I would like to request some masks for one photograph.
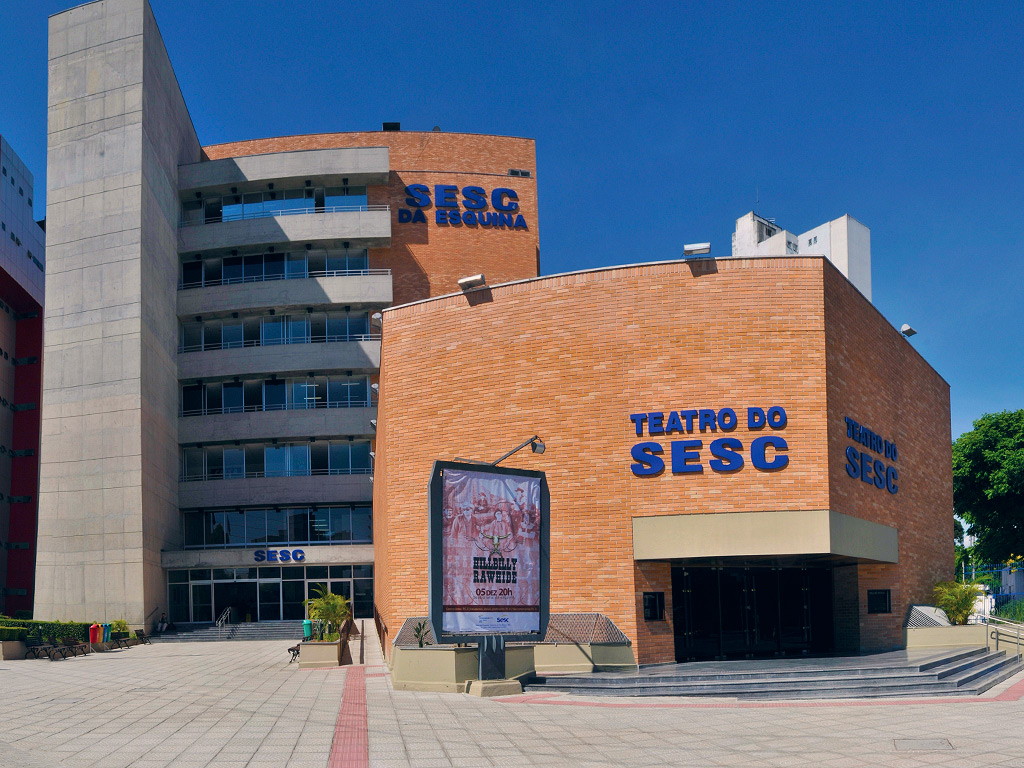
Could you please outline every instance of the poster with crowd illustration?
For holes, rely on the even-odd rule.
[[[470,636],[542,633],[547,611],[547,486],[542,472],[451,462],[436,462],[431,483],[431,618],[436,634],[458,636],[463,640]]]

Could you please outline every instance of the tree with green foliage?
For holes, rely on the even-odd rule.
[[[970,525],[969,533],[976,538],[974,553],[976,560],[985,563],[1002,563],[1013,553],[1024,551],[1024,409],[984,415],[973,423],[973,429],[957,438],[952,447],[954,506],[955,514]]]

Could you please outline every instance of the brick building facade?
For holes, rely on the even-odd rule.
[[[928,601],[933,582],[951,576],[953,559],[948,386],[863,296],[822,256],[668,262],[541,277],[391,308],[385,311],[375,475],[376,601],[387,645],[407,617],[426,615],[427,480],[434,459],[492,460],[534,433],[544,439],[545,454],[520,453],[504,464],[546,471],[551,493],[551,612],[598,611],[610,617],[633,642],[639,663],[725,656],[889,648],[900,645],[902,622],[909,604]],[[643,593],[663,593],[665,616],[644,619]],[[749,426],[748,409],[774,408],[775,424]],[[664,433],[675,410],[684,428]],[[725,420],[716,425],[702,410]]]

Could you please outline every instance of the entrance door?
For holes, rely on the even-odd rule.
[[[738,567],[712,566],[673,568],[672,578],[676,661],[802,654],[807,652],[826,653],[832,650],[832,595],[831,569],[751,565]]]
[[[257,582],[214,582],[214,599],[215,617],[219,617],[223,611],[230,607],[234,608],[233,617],[234,622],[256,621],[258,616],[257,597]]]

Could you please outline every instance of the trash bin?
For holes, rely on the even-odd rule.
[[[312,638],[312,621],[308,619],[303,621],[303,640],[308,640]]]
[[[100,626],[96,623],[95,623],[89,627],[89,639],[91,644],[93,644],[101,642]]]
[[[110,635],[111,629],[111,625],[108,623],[104,623],[102,626],[102,642],[110,642],[111,638]]]

